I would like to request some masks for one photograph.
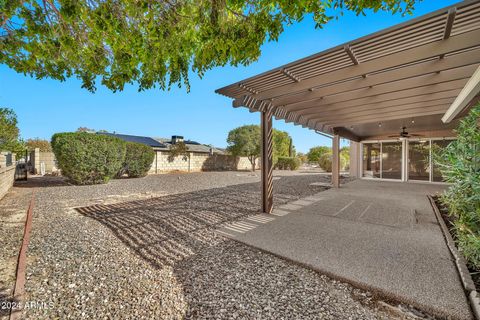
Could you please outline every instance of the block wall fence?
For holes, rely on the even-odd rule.
[[[6,152],[0,152],[0,198],[1,200],[13,185],[15,176],[15,170],[16,166],[15,155],[11,155],[12,157],[11,161],[7,161],[7,159],[10,155]],[[7,162],[12,162],[8,165],[7,167]]]

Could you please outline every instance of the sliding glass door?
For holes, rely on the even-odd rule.
[[[363,177],[374,178],[381,178],[380,171],[381,173],[380,160],[380,151],[381,153],[380,143],[364,143],[363,146],[363,159],[362,163],[363,173]]]
[[[436,150],[440,152],[454,140],[448,139],[425,139],[421,140],[385,141],[371,142],[364,142],[362,149],[362,177],[378,179],[389,179],[407,181],[419,181],[444,182],[439,168],[434,163],[432,159],[432,150]]]
[[[408,179],[411,180],[430,181],[430,145],[429,141],[408,141]]]
[[[396,142],[382,142],[382,173],[381,178],[386,179],[394,179],[398,180],[402,179],[402,141]]]
[[[362,176],[368,178],[398,179],[398,180],[402,179],[402,142],[395,141],[393,142],[363,143],[363,152],[362,167],[363,171]]]

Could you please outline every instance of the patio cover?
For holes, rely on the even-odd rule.
[[[273,207],[272,184],[272,116],[323,133],[333,135],[332,184],[339,187],[339,141],[341,137],[357,142],[366,139],[383,137],[400,132],[401,127],[407,126],[409,132],[421,133],[425,136],[450,136],[458,118],[479,98],[480,84],[480,0],[462,2],[392,27],[332,48],[216,90],[216,92],[233,99],[233,107],[246,107],[252,112],[259,111],[261,115],[262,149],[261,159],[262,177],[262,211],[270,213]]]
[[[451,129],[455,124],[446,124],[440,120],[480,65],[480,1],[465,1],[361,38],[349,42],[219,89],[215,92],[234,99],[233,107],[246,107],[253,111],[270,111],[275,118],[329,134],[335,134],[356,141],[379,134],[389,134],[398,133],[400,127],[414,120],[415,124],[413,130],[438,130]],[[478,90],[473,94],[465,95],[467,99],[456,103],[464,108],[469,107],[477,94]],[[461,114],[458,109],[456,115]]]

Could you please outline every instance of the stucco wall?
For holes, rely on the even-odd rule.
[[[351,141],[350,142],[350,156],[349,173],[351,177],[357,177],[357,178],[361,177],[360,156],[361,155],[360,148],[361,144],[357,142]]]

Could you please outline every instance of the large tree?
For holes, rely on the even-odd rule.
[[[227,149],[232,155],[237,156],[246,156],[249,160],[252,166],[252,171],[254,171],[256,167],[256,160],[260,155],[261,149],[260,138],[261,136],[260,131],[260,127],[257,125],[246,125],[241,127],[236,128],[230,131],[227,138],[227,142],[229,145]]]
[[[19,138],[20,132],[18,126],[17,116],[13,110],[8,108],[0,108],[0,151],[9,151],[18,155],[20,155],[25,149],[24,142]]]
[[[254,171],[256,166],[256,160],[260,157],[261,147],[261,136],[260,127],[257,125],[246,125],[237,128],[230,131],[227,138],[228,148],[227,148],[229,152],[236,156],[247,156],[252,166],[252,171]],[[290,148],[294,149],[290,135],[287,132],[273,129],[273,158],[274,164],[279,157],[288,157],[290,154]]]
[[[188,74],[190,69],[201,76],[214,66],[248,64],[259,58],[261,45],[267,41],[276,41],[287,25],[300,21],[306,17],[313,19],[317,27],[321,27],[331,19],[342,15],[345,10],[353,11],[358,14],[364,14],[366,10],[411,13],[416,0],[305,0],[301,1],[267,0],[158,0],[0,0],[0,63],[5,64],[19,72],[41,78],[48,77],[63,81],[68,77],[74,76],[80,79],[84,88],[95,91],[97,78],[101,78],[101,83],[111,90],[122,90],[127,83],[137,83],[140,90],[158,86],[163,89],[168,88],[173,84],[188,86]]]

